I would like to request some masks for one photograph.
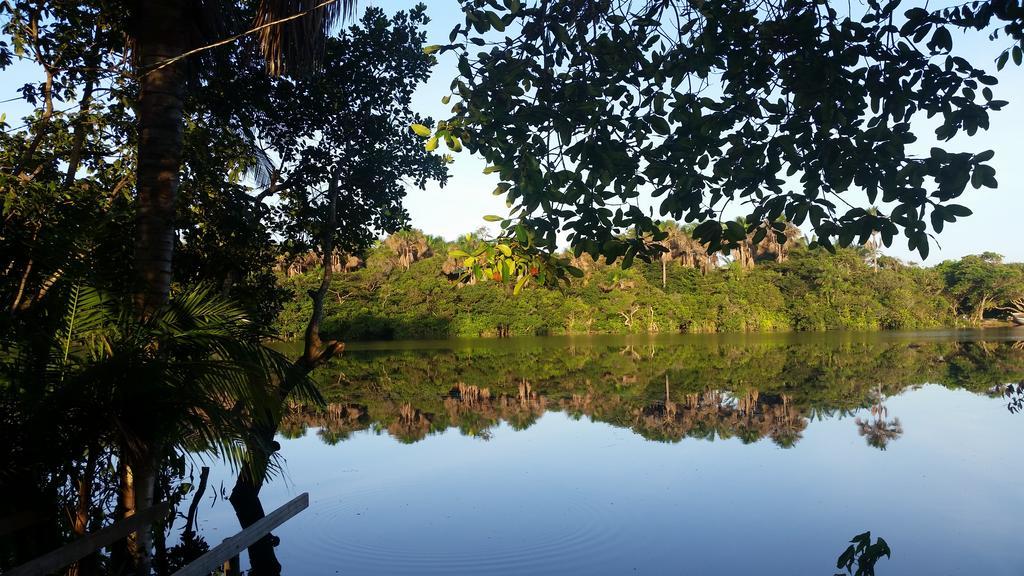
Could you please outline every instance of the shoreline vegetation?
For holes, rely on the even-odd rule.
[[[647,439],[664,442],[739,438],[746,444],[768,438],[781,447],[793,447],[814,419],[851,416],[863,409],[871,409],[870,418],[856,420],[857,433],[880,450],[903,433],[897,413],[885,418],[884,400],[927,384],[1006,400],[1009,408],[1021,402],[1022,387],[1010,383],[1024,378],[1024,347],[1021,342],[888,340],[866,335],[848,339],[788,339],[758,338],[742,345],[705,339],[685,346],[677,342],[637,343],[615,338],[573,346],[500,345],[496,342],[463,343],[443,350],[402,349],[366,350],[344,355],[314,376],[327,404],[291,403],[280,432],[287,438],[303,437],[310,428],[323,441],[333,445],[364,429],[386,434],[409,444],[453,428],[464,435],[487,438],[502,421],[519,430],[529,428],[547,411],[556,411],[631,430]]]
[[[879,243],[874,240],[859,248],[839,248],[833,253],[809,246],[795,227],[788,226],[786,243],[746,242],[728,255],[708,255],[687,227],[669,223],[661,225],[669,234],[661,260],[634,263],[628,270],[587,256],[566,255],[584,274],[560,289],[529,285],[516,295],[510,282],[476,281],[450,253],[469,252],[486,240],[482,232],[466,234],[453,243],[410,229],[393,234],[361,255],[335,253],[335,274],[326,300],[322,331],[331,337],[351,341],[464,337],[660,333],[702,333],[949,328],[1008,324],[1006,318],[1024,305],[1024,264],[1003,262],[1001,255],[990,252],[923,267],[881,254]],[[276,325],[285,340],[300,338],[311,306],[305,294],[320,284],[319,256],[312,254],[277,264],[280,286],[295,295],[284,303]]]

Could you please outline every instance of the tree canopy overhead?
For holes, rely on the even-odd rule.
[[[936,147],[921,157],[913,153],[921,118],[937,118],[936,138],[942,142],[989,127],[989,113],[1006,105],[991,92],[996,79],[952,52],[951,24],[935,18],[925,31],[907,23],[899,1],[869,1],[862,14],[849,12],[848,6],[803,0],[703,2],[612,2],[608,0],[460,0],[466,20],[451,31],[450,44],[431,49],[457,53],[459,75],[452,83],[452,116],[437,126],[433,135],[455,151],[463,146],[483,156],[502,180],[495,194],[504,194],[513,210],[505,228],[521,222],[536,231],[540,248],[552,248],[563,231],[576,251],[630,260],[650,254],[658,216],[698,223],[695,235],[712,250],[732,248],[752,232],[759,241],[770,233],[784,241],[784,219],[799,225],[809,221],[818,242],[826,247],[866,241],[876,231],[887,246],[902,231],[910,248],[927,257],[930,234],[971,213],[959,200],[968,188],[996,187],[991,151],[955,152]],[[724,209],[742,205],[748,225],[722,219]],[[657,200],[657,214],[641,208],[637,199],[647,192]],[[874,213],[858,206],[878,203],[884,208]]]

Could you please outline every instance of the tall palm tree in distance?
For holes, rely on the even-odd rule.
[[[869,263],[873,270],[877,271],[879,265],[878,261],[881,254],[881,243],[879,240],[879,232],[873,230],[869,240],[864,246]],[[868,213],[873,216],[877,216],[878,212],[877,207],[873,206],[868,209]]]
[[[392,234],[384,241],[384,245],[395,254],[397,264],[408,270],[413,263],[432,255],[431,238],[417,230],[409,229],[399,231]]]

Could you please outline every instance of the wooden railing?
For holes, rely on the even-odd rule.
[[[103,529],[72,542],[63,547],[3,573],[3,576],[41,576],[52,573],[81,559],[94,551],[112,544],[166,516],[170,510],[170,503],[165,502],[117,522]],[[309,503],[309,493],[303,493],[207,552],[172,576],[206,576],[215,570],[223,568],[225,574],[232,575],[239,574],[239,554],[275,528],[308,507]]]
[[[226,574],[238,573],[238,554],[256,542],[272,530],[308,507],[309,503],[309,493],[303,493],[295,498],[209,551],[180,570],[172,576],[207,576],[217,568],[223,567]]]
[[[151,524],[168,514],[171,507],[170,503],[164,502],[115,523],[94,533],[85,536],[58,549],[3,573],[3,576],[37,576],[50,574],[85,557],[96,550],[110,545]]]

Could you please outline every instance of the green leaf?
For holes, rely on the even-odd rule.
[[[837,561],[836,568],[843,568],[851,564],[855,554],[855,550],[854,546],[850,545],[839,557]]]
[[[973,212],[968,208],[964,206],[956,204],[950,204],[945,207],[947,211],[955,216],[960,217],[965,217],[970,216]]]
[[[651,125],[655,132],[661,135],[665,135],[669,134],[670,130],[670,126],[667,121],[663,118],[658,116],[653,116],[650,120]]]
[[[727,231],[726,235],[730,240],[739,241],[745,239],[746,235],[745,227],[740,223],[736,221],[727,221],[726,224]]]
[[[948,29],[944,27],[940,26],[936,30],[928,46],[934,50],[942,50],[949,51],[952,47],[952,38]]]
[[[635,257],[637,253],[637,248],[634,246],[630,246],[624,257],[621,265],[623,269],[629,269],[632,265]]]
[[[932,224],[933,229],[937,232],[941,232],[944,226],[944,212],[940,206],[936,206],[933,210],[930,215],[930,219]]]
[[[917,249],[922,259],[923,260],[927,259],[929,252],[929,245],[927,237],[924,233],[921,233],[917,245]]]
[[[513,295],[518,295],[529,279],[530,276],[524,275],[517,281],[513,290]]]
[[[505,257],[512,257],[512,251],[509,246],[505,244],[500,243],[495,246]]]
[[[412,131],[417,135],[423,137],[429,137],[431,134],[431,130],[426,125],[415,123],[411,125]]]
[[[905,15],[908,21],[913,22],[917,21],[922,20],[927,17],[928,13],[925,9],[918,7],[905,11]]]
[[[437,44],[433,45],[429,45],[424,47],[423,50],[424,53],[429,55],[434,53],[441,49],[443,47],[440,45],[435,45]]]
[[[879,537],[876,544],[878,547],[879,552],[879,556],[883,554],[888,558],[891,558],[891,551],[887,543],[883,538]]]
[[[494,215],[486,215],[482,218],[488,222],[499,222],[503,220],[504,219],[500,216]]]
[[[487,15],[488,19],[493,27],[500,32],[502,32],[505,30],[505,26],[500,17],[494,12],[488,10]]]
[[[438,145],[438,139],[436,136],[429,139],[425,144],[425,150],[429,152],[437,149]]]

